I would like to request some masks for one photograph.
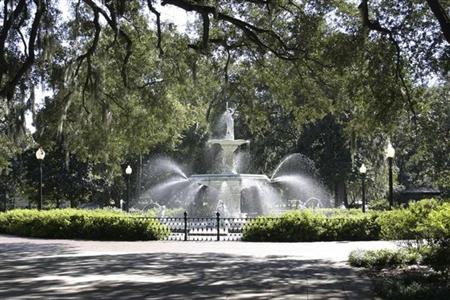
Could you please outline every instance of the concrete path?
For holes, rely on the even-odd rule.
[[[337,242],[289,243],[209,242],[178,242],[166,241],[144,242],[109,242],[31,239],[0,235],[0,299],[206,299],[375,299],[371,290],[371,282],[361,272],[348,266],[346,262],[349,252],[356,249],[376,249],[397,247],[393,242]]]

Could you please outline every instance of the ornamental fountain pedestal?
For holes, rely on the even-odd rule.
[[[234,158],[236,150],[241,146],[250,143],[250,141],[241,139],[234,139],[234,129],[233,110],[227,107],[225,114],[225,119],[227,128],[224,139],[212,139],[208,141],[208,145],[220,145],[223,165],[223,171],[219,174],[196,174],[189,177],[189,179],[200,184],[204,185],[210,189],[216,191],[217,205],[217,209],[224,217],[241,217],[247,213],[242,210],[242,190],[248,185],[262,184],[264,185],[270,182],[269,178],[265,175],[255,174],[242,174],[236,173],[234,165]]]

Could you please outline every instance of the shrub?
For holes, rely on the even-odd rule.
[[[342,217],[338,216],[329,218],[323,223],[324,227],[321,239],[324,240],[338,241],[345,240],[378,240],[380,235],[380,228],[377,219],[378,215],[374,213],[366,213],[368,214],[358,213],[360,214],[350,215],[346,217]]]
[[[430,212],[427,219],[418,226],[418,231],[427,239],[429,247],[424,256],[424,262],[429,265],[434,269],[442,272],[446,274],[447,277],[450,272],[450,203],[445,203],[437,210]]]
[[[314,213],[310,211],[305,210],[301,211],[295,211],[286,213],[277,218],[260,217],[246,224],[243,233],[243,239],[247,241],[267,241],[290,242],[304,242],[324,240],[334,241],[339,240],[366,240],[379,239],[380,228],[376,221],[377,215],[373,213],[364,214],[360,212],[351,211],[350,213],[336,213],[328,217],[320,213]]]
[[[375,199],[369,202],[369,206],[371,210],[380,211],[385,211],[390,209],[389,202],[385,199]]]
[[[407,208],[398,209],[385,212],[379,215],[379,217],[377,221],[381,229],[381,236],[383,239],[402,240],[422,240],[424,238],[423,224],[430,213],[440,207],[440,205],[436,199],[427,199],[413,203]]]
[[[403,248],[395,250],[357,251],[353,251],[349,257],[349,262],[352,266],[369,268],[372,271],[368,273],[374,280],[375,292],[384,299],[412,299],[447,299],[450,291],[448,284],[448,278],[436,272],[429,268],[425,268],[421,266],[409,267],[407,266],[424,263],[429,256],[431,248],[427,246],[418,249],[412,248]]]
[[[404,249],[396,249],[392,250],[388,249],[376,250],[362,251],[358,250],[350,252],[349,261],[350,265],[357,267],[371,268],[375,269],[390,268],[405,265],[417,264],[422,258],[418,251],[411,249],[406,248]]]
[[[95,210],[56,209],[47,211],[27,210],[13,210],[0,214],[0,232],[2,233],[33,237],[50,238],[64,238],[81,239],[104,240],[150,240],[161,239],[165,237],[169,234],[169,229],[154,219],[136,218],[128,216],[122,212]]]
[[[306,210],[303,211],[294,211],[286,213],[279,218],[259,217],[245,225],[243,232],[243,240],[252,241],[270,241],[285,242],[308,241],[319,241],[323,228],[322,224],[325,218],[323,215],[315,214]]]

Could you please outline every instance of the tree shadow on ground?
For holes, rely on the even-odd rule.
[[[10,243],[4,243],[0,244],[0,261],[3,262],[6,260],[17,260],[25,258],[42,256],[76,254],[76,249],[68,245],[60,243],[52,243],[38,244],[30,242],[12,242]]]
[[[57,244],[36,245],[30,250],[25,250],[18,245],[4,244],[0,246],[2,253],[2,266],[0,274],[0,299],[239,299],[247,298],[256,299],[327,299],[335,297],[337,299],[371,299],[370,285],[365,277],[361,276],[348,266],[324,260],[298,260],[286,257],[274,256],[262,258],[212,253],[192,254],[166,253],[77,256],[70,249]],[[362,288],[355,289],[358,284]]]

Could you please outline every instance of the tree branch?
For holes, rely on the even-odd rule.
[[[92,0],[82,0],[94,11],[96,11],[104,17],[110,27],[119,37],[126,45],[126,53],[122,64],[121,71],[122,80],[126,88],[128,85],[127,74],[126,69],[129,59],[132,53],[132,41],[126,32],[122,29],[118,27],[115,17],[115,12],[111,12],[113,18],[111,18],[105,10],[100,7]],[[114,10],[111,6],[107,8]]]
[[[45,10],[45,6],[42,0],[35,0],[36,7],[36,11],[34,17],[29,35],[28,48],[28,55],[24,62],[19,69],[15,75],[5,86],[0,92],[0,95],[5,95],[8,100],[12,99],[14,95],[15,89],[26,72],[31,68],[34,63],[35,59],[35,54],[34,50],[38,31],[40,25],[41,19],[44,14]]]
[[[450,45],[450,19],[445,10],[442,6],[439,0],[427,0],[427,2],[431,10],[438,21],[440,25],[442,33],[443,33],[444,37]]]
[[[161,43],[162,41],[161,24],[160,17],[160,13],[154,8],[152,4],[152,0],[147,0],[147,4],[150,11],[156,16],[157,34],[158,41],[157,44],[158,49],[159,49],[160,55],[161,57],[164,53]]]
[[[203,38],[203,44],[205,44],[205,34],[210,32],[205,30],[205,16],[210,14],[214,15],[216,19],[229,23],[242,30],[245,35],[254,43],[259,47],[272,53],[279,58],[287,60],[299,59],[290,52],[295,49],[290,49],[284,42],[281,37],[272,30],[261,28],[242,20],[217,11],[216,7],[191,3],[192,2],[181,0],[163,0],[160,5],[173,5],[188,11],[194,11],[202,15],[204,23]],[[277,50],[272,46],[262,40],[259,35],[263,34],[267,35],[270,37],[275,39],[279,44],[282,51]],[[266,1],[253,1],[262,4],[266,4]]]
[[[8,71],[7,62],[5,56],[5,44],[10,30],[12,26],[14,21],[18,18],[19,14],[23,13],[27,8],[26,4],[26,0],[20,0],[12,13],[8,19],[8,0],[4,0],[4,16],[3,25],[0,32],[0,85],[2,82],[3,77]],[[5,87],[0,94],[3,94],[3,90],[7,88]]]
[[[414,104],[409,91],[409,87],[407,85],[402,72],[403,68],[402,60],[401,55],[401,49],[398,42],[395,38],[393,31],[387,28],[382,26],[377,20],[370,20],[369,15],[368,0],[362,0],[358,8],[360,12],[361,17],[363,26],[371,30],[379,32],[388,36],[389,39],[394,46],[396,51],[396,76],[400,81],[406,93],[402,93],[402,97],[406,97],[406,101],[408,102],[409,108],[413,115],[414,122],[416,122],[417,116],[415,111]]]

